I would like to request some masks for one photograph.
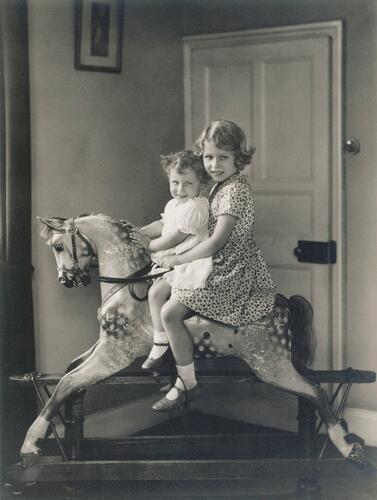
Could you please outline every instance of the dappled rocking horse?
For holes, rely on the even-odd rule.
[[[88,285],[93,276],[100,280],[102,302],[98,315],[100,326],[100,338],[94,346],[73,361],[59,382],[44,408],[28,430],[21,451],[24,464],[35,463],[40,451],[36,443],[46,436],[52,419],[66,400],[82,389],[97,383],[119,372],[131,364],[135,359],[148,353],[152,343],[152,329],[147,301],[137,300],[136,285],[148,271],[150,260],[149,254],[130,238],[131,224],[125,220],[117,221],[105,215],[89,215],[65,220],[60,218],[39,219],[42,224],[42,235],[53,249],[57,265],[59,281],[67,287]],[[243,360],[260,380],[308,400],[312,403],[326,426],[330,440],[344,457],[357,464],[363,464],[363,450],[360,438],[348,434],[330,406],[326,392],[317,385],[305,379],[298,371],[305,366],[311,355],[310,348],[312,341],[312,310],[310,304],[301,296],[292,296],[289,300],[278,294],[273,312],[256,322],[236,329],[196,316],[186,320],[194,340],[196,357],[207,357],[236,356]],[[90,272],[90,267],[98,267],[98,276]]]

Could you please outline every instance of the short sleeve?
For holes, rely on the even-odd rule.
[[[177,229],[186,234],[192,234],[196,235],[208,226],[209,208],[208,200],[204,198],[196,198],[181,205],[177,211],[176,216],[176,225]]]
[[[160,214],[161,218],[160,220],[162,224],[165,224],[171,220],[175,210],[175,201],[174,199],[170,199],[165,206],[164,210],[165,211]]]
[[[250,188],[246,185],[242,183],[234,183],[226,186],[222,189],[217,208],[217,215],[230,215],[241,218],[245,211],[250,211],[253,215],[254,211],[254,206],[253,197]]]

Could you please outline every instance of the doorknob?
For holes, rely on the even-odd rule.
[[[345,140],[343,146],[343,150],[344,154],[357,155],[360,151],[360,143],[358,139],[354,138],[350,138]]]
[[[325,242],[313,241],[299,240],[297,247],[294,248],[293,252],[299,262],[309,263],[326,264],[332,264],[336,263],[336,242],[332,240]]]
[[[295,247],[293,251],[294,255],[299,259],[302,253],[302,249],[298,246],[299,247]]]

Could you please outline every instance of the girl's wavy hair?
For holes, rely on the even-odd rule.
[[[160,159],[160,163],[163,170],[169,179],[171,169],[175,169],[179,173],[184,173],[185,170],[192,170],[196,174],[199,179],[201,183],[206,184],[209,182],[210,178],[205,169],[203,163],[202,158],[190,150],[186,150],[178,152],[165,155],[161,155]]]
[[[243,170],[250,162],[255,151],[255,147],[247,147],[245,134],[239,126],[232,122],[227,120],[220,120],[216,121],[212,121],[203,131],[195,143],[193,149],[195,153],[201,156],[203,155],[204,147],[204,142],[212,140],[217,148],[227,151],[232,151],[235,155],[235,165],[238,170]]]

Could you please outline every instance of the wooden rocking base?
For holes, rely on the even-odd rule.
[[[320,479],[339,477],[359,477],[371,473],[366,469],[359,469],[339,456],[319,459],[315,409],[304,398],[299,398],[298,433],[281,432],[250,434],[186,434],[163,436],[135,436],[122,440],[84,439],[83,391],[66,402],[64,422],[65,428],[65,439],[59,439],[59,446],[64,450],[63,457],[56,456],[56,448],[51,451],[51,439],[45,440],[42,454],[35,463],[25,468],[21,463],[11,467],[8,472],[9,482],[20,486],[33,482],[60,482],[150,480],[198,481],[203,480],[251,480],[253,485],[252,494],[272,494],[269,478],[285,480],[291,478],[297,479],[297,498],[301,500],[318,500],[320,496]],[[374,372],[370,372],[348,369],[343,371],[305,371],[304,376],[316,383],[328,383],[349,384],[344,392],[348,393],[352,383],[373,383],[376,377]],[[101,383],[111,385],[168,383],[170,377],[162,376],[157,378],[138,372],[128,373],[106,379]],[[219,371],[199,371],[199,380],[201,384],[246,380],[258,382],[255,378],[245,372],[224,374],[224,370]],[[16,386],[29,386],[37,384],[40,389],[56,384],[62,375],[40,375],[33,377],[29,376],[11,376],[10,383]],[[183,422],[190,416],[187,412],[182,414]]]

